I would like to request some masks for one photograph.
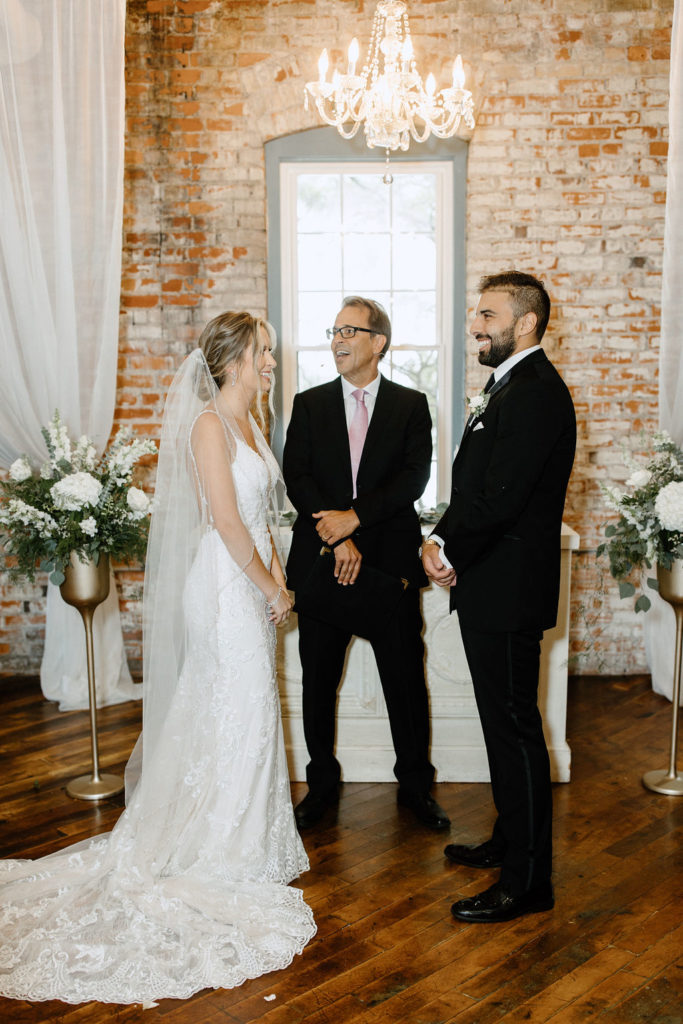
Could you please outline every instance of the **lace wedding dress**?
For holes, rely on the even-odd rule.
[[[231,987],[270,971],[286,967],[316,932],[312,915],[300,892],[287,884],[309,866],[293,817],[275,673],[275,629],[268,620],[264,596],[241,570],[212,521],[202,484],[198,494],[204,512],[183,588],[185,634],[182,667],[151,751],[144,747],[141,779],[113,832],[35,861],[0,861],[0,995],[21,999],[133,1003],[187,997],[204,988]],[[271,563],[271,539],[264,509],[279,471],[268,446],[257,431],[258,454],[239,436],[230,435],[230,468],[241,519],[266,567]]]

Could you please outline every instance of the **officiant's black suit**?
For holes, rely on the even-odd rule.
[[[351,462],[341,377],[295,396],[284,452],[283,471],[288,495],[298,513],[287,565],[288,584],[295,592],[309,574],[322,548],[312,514],[324,509],[354,509],[362,525],[351,536],[363,556],[362,566],[370,565],[410,583],[387,629],[371,639],[387,705],[396,756],[395,773],[403,790],[426,794],[435,774],[428,757],[429,733],[428,700],[424,677],[422,627],[418,590],[427,582],[418,554],[422,537],[414,502],[421,496],[429,478],[432,447],[431,420],[425,395],[381,378],[357,476],[357,497],[353,497]],[[303,675],[303,721],[310,761],[306,769],[310,793],[323,794],[337,787],[340,769],[334,754],[336,695],[351,634],[342,620],[335,627],[299,614],[299,644]]]
[[[487,748],[494,799],[498,813],[492,841],[502,856],[501,882],[516,896],[550,880],[552,804],[548,757],[536,700],[541,633],[556,624],[560,578],[560,536],[565,494],[575,452],[576,428],[573,404],[565,383],[540,348],[519,361],[492,387],[485,413],[468,423],[453,465],[450,505],[433,532],[445,541],[444,551],[457,573],[457,583],[451,590],[451,608],[457,611]]]

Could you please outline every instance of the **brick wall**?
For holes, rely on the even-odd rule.
[[[669,38],[674,0],[411,0],[409,10],[418,66],[438,66],[445,83],[449,55],[458,48],[474,70],[480,106],[468,164],[467,254],[468,304],[474,306],[479,275],[513,266],[543,275],[555,303],[546,348],[572,389],[579,420],[579,445],[565,519],[581,534],[581,549],[574,561],[572,647],[576,671],[642,671],[645,661],[639,623],[594,562],[604,516],[597,481],[624,479],[618,446],[642,427],[656,427],[659,306],[666,171]],[[116,419],[156,437],[168,380],[209,317],[228,307],[266,313],[266,208],[263,143],[268,139],[316,125],[316,117],[302,109],[303,82],[316,76],[317,56],[325,43],[338,64],[353,34],[366,46],[375,3],[368,0],[129,0],[126,46],[127,118],[120,351]],[[37,670],[42,649],[43,587],[39,585],[0,591],[1,673]],[[134,671],[140,667],[140,574],[127,570],[118,572],[126,643]],[[469,354],[468,391],[480,386],[483,371]]]

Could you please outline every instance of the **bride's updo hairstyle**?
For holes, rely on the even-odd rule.
[[[255,363],[261,354],[260,327],[264,328],[274,350],[276,337],[274,329],[270,323],[245,311],[226,311],[208,322],[199,339],[198,345],[203,353],[213,380],[217,388],[221,388],[225,382],[229,372],[235,374],[235,382],[239,380],[241,365],[250,348]],[[262,420],[260,395],[260,391],[255,404]],[[272,387],[269,399],[269,407],[272,401]],[[207,400],[210,395],[199,395]]]

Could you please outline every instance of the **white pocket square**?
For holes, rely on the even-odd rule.
[[[480,421],[472,428],[474,432],[475,431],[482,429],[484,429],[484,423]]]

